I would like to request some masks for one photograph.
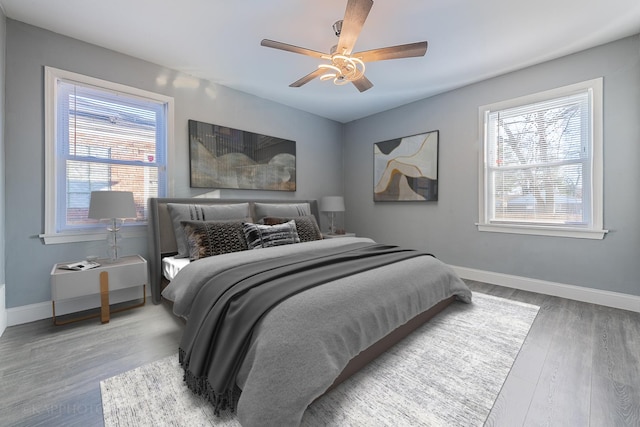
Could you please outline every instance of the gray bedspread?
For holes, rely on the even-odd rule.
[[[256,330],[249,349],[238,375],[237,382],[242,391],[237,408],[238,418],[243,426],[298,426],[306,407],[327,389],[354,356],[413,317],[452,295],[465,302],[471,302],[471,292],[450,267],[434,258],[426,256],[400,262],[334,281],[293,296],[272,309],[263,319]],[[340,247],[357,241],[373,242],[362,238],[341,238],[221,255],[196,261],[181,271],[163,292],[164,297],[174,301],[174,313],[187,319],[196,294],[209,276],[232,266],[263,259],[286,256],[303,251],[313,251],[321,248]]]

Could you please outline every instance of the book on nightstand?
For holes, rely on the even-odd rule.
[[[58,268],[67,270],[80,271],[84,271],[90,269],[95,268],[100,266],[100,264],[94,261],[90,261],[84,260],[86,261],[82,261],[66,264],[58,264]]]

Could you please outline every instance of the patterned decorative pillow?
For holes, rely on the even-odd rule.
[[[304,215],[306,216],[290,217],[285,218],[279,217],[268,217],[262,218],[259,222],[266,225],[274,225],[284,223],[291,220],[295,221],[297,232],[301,242],[305,242],[318,240],[322,240],[322,234],[316,220],[315,216],[311,215]]]
[[[281,224],[271,225],[256,224],[249,222],[243,223],[243,230],[247,245],[249,249],[256,249],[297,243],[301,243],[297,231],[295,221],[292,220]]]
[[[182,225],[180,221],[200,221],[223,220],[231,220],[242,221],[246,218],[251,217],[249,203],[200,205],[194,204],[167,203],[167,207],[172,220],[178,253],[175,257],[182,258],[189,257],[189,249]]]
[[[243,224],[251,218],[246,218],[242,220],[198,221],[180,221],[185,233],[189,251],[189,258],[193,261],[201,258],[233,252],[247,250],[248,248],[243,229]]]

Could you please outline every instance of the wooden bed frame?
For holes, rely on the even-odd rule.
[[[229,199],[169,198],[150,198],[149,203],[149,249],[150,283],[153,303],[158,304],[162,301],[161,292],[167,280],[162,277],[162,258],[176,254],[177,248],[171,219],[167,207],[167,203],[202,204],[220,204],[249,203],[252,217],[256,220],[254,203],[275,203],[280,204],[303,203],[309,203],[313,214],[319,222],[318,205],[316,200],[269,199],[265,200]],[[442,311],[456,299],[451,297],[438,303],[397,328],[389,334],[360,353],[353,358],[325,393],[331,390],[351,376],[371,361],[399,342],[420,326]]]

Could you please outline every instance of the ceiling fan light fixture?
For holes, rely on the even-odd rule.
[[[319,77],[321,81],[324,81],[336,78],[338,76],[341,74],[341,70],[337,67],[331,64],[319,64],[318,68],[326,71],[327,72]]]
[[[321,64],[317,67],[320,69],[325,69],[328,71],[319,78],[323,81],[333,79],[335,85],[343,85],[361,78],[364,74],[365,70],[365,66],[364,62],[357,58],[345,55],[337,54],[333,54],[329,59],[331,60],[332,64]]]
[[[341,69],[338,67],[334,65],[330,64],[321,64],[317,67],[320,69],[324,69],[328,71],[328,72],[333,71],[334,71],[337,73],[341,73]]]
[[[324,81],[336,78],[338,75],[334,73],[328,73],[323,75],[318,78],[322,81]]]
[[[347,79],[344,75],[339,75],[335,77],[333,82],[334,82],[335,85],[344,85],[351,82],[352,80]]]

